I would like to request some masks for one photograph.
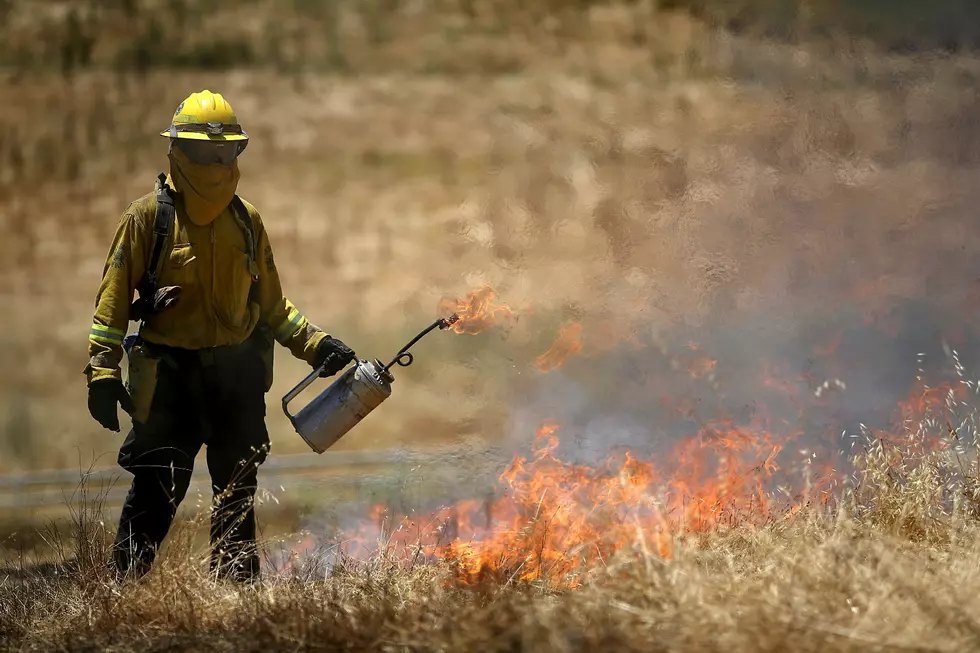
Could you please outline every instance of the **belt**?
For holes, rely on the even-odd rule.
[[[155,343],[140,338],[136,343],[145,345],[154,355],[158,355],[162,358],[170,358],[174,364],[196,358],[203,367],[211,366],[219,363],[237,358],[243,354],[254,350],[250,337],[240,343],[193,349],[183,348]]]

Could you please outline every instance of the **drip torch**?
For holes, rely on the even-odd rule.
[[[460,318],[455,312],[450,317],[438,319],[408,342],[386,366],[378,358],[372,361],[359,359],[331,384],[294,415],[289,412],[288,404],[319,377],[325,367],[325,363],[312,372],[282,398],[283,411],[296,431],[316,453],[321,454],[349,431],[369,413],[391,395],[391,383],[395,380],[390,370],[395,364],[405,368],[413,363],[414,357],[408,350],[427,334],[437,328],[443,330],[455,324]]]

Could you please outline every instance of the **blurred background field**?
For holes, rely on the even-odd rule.
[[[777,0],[627,2],[474,0],[252,1],[229,4],[205,0],[36,2],[3,0],[0,5],[0,277],[5,325],[0,338],[0,473],[113,465],[121,436],[104,431],[87,415],[82,367],[95,293],[114,225],[129,201],[149,190],[165,163],[166,141],[158,136],[180,99],[202,87],[226,94],[253,140],[241,160],[241,194],[258,207],[270,232],[287,294],[317,323],[368,357],[386,358],[439,315],[439,302],[489,283],[518,318],[477,335],[432,334],[416,348],[416,365],[398,372],[393,397],[336,446],[336,451],[524,447],[542,419],[559,419],[579,435],[564,442],[587,460],[614,446],[660,446],[708,419],[755,414],[776,377],[806,398],[827,378],[848,380],[849,392],[806,414],[806,430],[855,425],[859,415],[887,421],[916,379],[916,355],[973,343],[980,239],[975,210],[980,194],[979,8],[972,2]],[[278,400],[308,369],[277,348],[276,382],[267,402],[274,455],[308,451],[279,410]],[[579,328],[578,355],[547,374],[535,363],[570,323]],[[775,421],[799,420],[799,406],[782,395],[765,409]],[[714,361],[711,375],[693,372],[692,342]]]

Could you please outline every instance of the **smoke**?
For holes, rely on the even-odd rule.
[[[494,452],[467,451],[437,470],[408,472],[427,491],[415,493],[406,485],[384,496],[365,494],[334,531],[370,541],[384,533],[383,515],[364,518],[368,505],[387,504],[387,516],[408,515],[416,528],[443,506],[462,505],[472,517],[483,497],[500,496],[500,475],[515,456],[533,457],[534,435],[544,423],[558,423],[556,458],[592,469],[628,452],[669,475],[679,446],[732,428],[784,446],[777,459],[785,474],[816,453],[831,463],[861,426],[896,427],[897,409],[918,383],[936,385],[957,379],[947,351],[955,348],[969,371],[979,335],[972,323],[980,301],[980,233],[974,212],[980,198],[980,138],[971,91],[947,78],[942,63],[914,77],[887,70],[873,83],[825,87],[810,77],[779,76],[772,87],[743,80],[728,86],[714,82],[682,92],[576,95],[551,86],[555,111],[510,122],[461,122],[472,143],[490,142],[498,167],[478,181],[447,226],[445,243],[432,242],[432,259],[446,253],[430,280],[440,296],[490,282],[500,303],[513,307],[517,324],[465,336],[453,353],[478,370],[439,399],[446,405],[460,385],[485,395],[483,411],[504,403],[508,420],[503,431],[485,435]],[[308,520],[311,533],[327,533],[324,513]],[[765,447],[747,454],[766,457]]]
[[[838,435],[856,433],[862,423],[873,428],[892,428],[899,403],[907,398],[918,378],[932,386],[956,380],[953,365],[944,348],[958,316],[967,327],[968,313],[946,313],[921,300],[900,304],[893,313],[899,331],[885,335],[873,327],[850,321],[857,313],[838,302],[831,318],[817,327],[787,305],[764,312],[676,333],[665,348],[623,346],[594,359],[569,360],[560,370],[540,377],[532,391],[515,397],[514,442],[526,445],[537,426],[547,418],[562,423],[560,457],[576,463],[593,464],[618,451],[627,450],[646,458],[665,453],[682,438],[695,436],[706,425],[723,422],[765,429],[792,439],[798,450],[839,443]],[[969,334],[957,344],[967,352],[975,350],[978,337]],[[708,375],[699,369],[709,355],[714,362]],[[700,343],[697,352],[688,349],[686,337]]]
[[[932,385],[956,379],[944,346],[956,348],[968,367],[978,339],[971,323],[978,301],[980,235],[974,211],[980,196],[974,100],[957,84],[939,86],[944,104],[922,105],[924,88],[937,89],[938,67],[933,78],[805,92],[792,88],[703,86],[682,112],[667,98],[616,97],[616,114],[600,118],[568,97],[558,112],[507,127],[488,127],[501,166],[467,200],[467,225],[450,232],[446,247],[460,254],[447,274],[491,281],[501,303],[512,305],[520,323],[502,341],[517,366],[486,364],[474,385],[487,388],[487,405],[503,396],[509,418],[505,432],[488,436],[498,454],[449,471],[442,489],[416,504],[417,512],[490,493],[511,456],[530,456],[536,430],[547,421],[559,423],[557,458],[592,468],[625,451],[669,469],[677,444],[731,427],[769,435],[785,445],[780,458],[793,459],[816,452],[833,457],[862,426],[894,427],[899,405],[919,381]],[[495,326],[465,341],[486,362],[501,355],[499,347],[486,352]],[[501,395],[488,391],[495,382],[511,389]]]
[[[794,450],[833,449],[863,424],[880,428],[895,426],[896,410],[918,381],[929,386],[957,380],[949,353],[954,348],[968,369],[978,342],[974,321],[978,303],[980,232],[975,216],[980,194],[975,106],[970,94],[927,114],[912,99],[921,87],[901,83],[878,94],[855,90],[776,102],[753,122],[744,118],[748,106],[732,105],[732,120],[687,140],[676,139],[670,156],[648,145],[623,148],[620,138],[605,153],[590,159],[592,187],[569,189],[583,199],[572,211],[594,240],[594,248],[579,261],[591,274],[582,276],[572,305],[585,342],[580,355],[513,394],[512,443],[526,450],[536,425],[550,418],[562,424],[560,458],[592,465],[621,449],[652,457],[719,420],[792,436]],[[528,277],[560,274],[553,246],[527,252]],[[662,190],[665,175],[676,183],[668,193]]]

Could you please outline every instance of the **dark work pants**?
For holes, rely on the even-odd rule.
[[[242,345],[195,351],[147,345],[151,356],[159,359],[152,401],[146,423],[135,422],[120,449],[117,462],[134,476],[121,513],[112,555],[117,574],[145,575],[170,528],[176,512],[187,491],[196,455],[204,444],[213,492],[211,519],[211,570],[219,576],[246,581],[258,577],[259,561],[255,545],[255,521],[253,504],[258,468],[268,455],[269,439],[265,423],[265,367],[251,340]]]

